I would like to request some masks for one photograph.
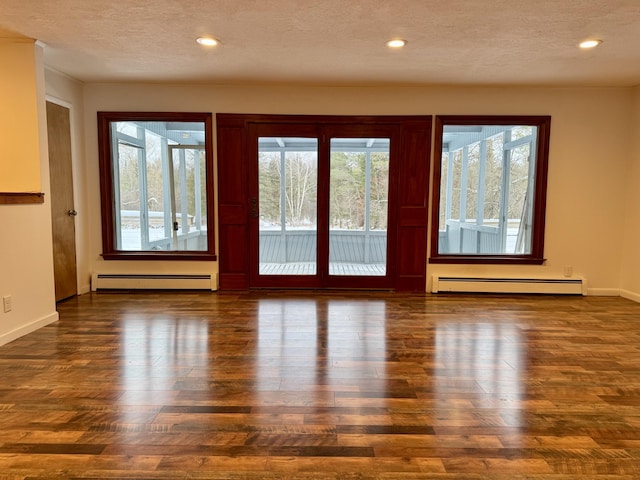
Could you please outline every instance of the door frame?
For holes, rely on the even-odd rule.
[[[395,244],[397,227],[396,214],[397,173],[400,154],[399,147],[399,128],[395,124],[339,125],[315,122],[306,124],[254,123],[249,126],[249,195],[254,209],[254,200],[259,211],[259,179],[257,170],[258,142],[259,137],[293,137],[316,138],[318,142],[317,222],[316,275],[260,275],[259,270],[259,244],[260,238],[259,219],[251,215],[249,221],[250,243],[249,263],[250,269],[250,288],[301,288],[390,289],[394,288],[396,251]],[[388,221],[386,249],[386,274],[382,276],[363,276],[333,275],[329,274],[330,240],[331,229],[328,222],[330,205],[329,191],[331,178],[330,174],[331,140],[341,138],[375,138],[389,138],[391,147],[389,154]]]
[[[432,116],[333,116],[232,114],[220,113],[216,115],[217,135],[219,267],[219,280],[220,290],[244,290],[252,288],[250,253],[252,249],[251,241],[250,166],[257,151],[257,140],[252,140],[252,129],[257,125],[271,124],[278,125],[319,125],[328,130],[343,128],[350,131],[353,125],[361,125],[370,131],[381,125],[397,129],[397,141],[391,147],[397,157],[395,169],[397,194],[396,208],[390,214],[389,223],[395,218],[394,250],[390,255],[395,258],[395,266],[391,267],[390,283],[383,286],[364,286],[368,288],[381,288],[402,291],[424,292],[426,288],[428,203],[429,195],[430,152]],[[347,277],[332,284],[332,288],[349,288],[348,282],[355,277]],[[290,288],[289,282],[274,282],[273,288]],[[322,285],[297,285],[301,288],[322,288]],[[319,210],[319,217],[326,213]]]

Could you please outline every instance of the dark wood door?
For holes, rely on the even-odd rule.
[[[368,288],[424,291],[426,284],[426,258],[430,123],[430,117],[331,117],[275,116],[218,114],[218,144],[220,261],[220,286],[222,290],[245,288]],[[275,266],[280,269],[277,273],[267,271],[266,266]],[[336,202],[341,195],[352,195]],[[372,275],[370,267],[379,269]],[[354,210],[346,215],[341,210]],[[362,187],[352,188],[358,182]]]
[[[75,214],[73,192],[73,181],[71,156],[70,109],[47,101],[47,120],[51,194],[51,205],[54,269],[55,291],[56,302],[77,294],[76,252],[75,237]]]

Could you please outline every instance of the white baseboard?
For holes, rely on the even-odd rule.
[[[612,288],[587,288],[587,295],[592,296],[620,296],[621,294],[620,289]]]
[[[493,293],[527,293],[550,294],[576,294],[585,295],[586,280],[581,277],[480,277],[454,276],[442,276],[434,275],[432,278],[431,293],[448,292]]]
[[[622,289],[621,291],[620,289],[620,296],[621,296],[627,299],[640,303],[640,294],[626,290]]]
[[[23,336],[35,331],[42,327],[59,320],[59,315],[57,311],[53,313],[28,324],[11,331],[4,334],[0,335],[0,346],[4,345]]]
[[[81,295],[86,294],[91,292],[91,288],[90,284],[88,284],[80,286],[79,290],[78,295]]]
[[[213,291],[217,290],[218,286],[217,273],[187,274],[149,274],[105,273],[93,272],[91,282],[91,290],[95,291],[103,289],[203,289]]]

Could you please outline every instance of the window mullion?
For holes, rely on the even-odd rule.
[[[512,150],[505,146],[511,141],[511,130],[507,129],[504,133],[503,142],[503,154],[501,180],[500,205],[498,230],[499,234],[501,249],[502,252],[506,252],[506,245],[508,221],[509,186],[510,180],[510,172],[511,154]]]

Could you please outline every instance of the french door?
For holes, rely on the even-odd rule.
[[[397,141],[397,128],[393,126],[351,126],[259,124],[250,130],[253,161],[250,167],[250,222],[251,242],[250,263],[252,287],[355,288],[392,288],[395,269],[395,181],[396,175],[391,147]]]
[[[231,290],[254,288],[305,288],[394,289],[398,291],[424,291],[426,286],[427,209],[431,118],[418,116],[392,116],[372,117],[217,114],[218,172],[218,217],[220,290]]]

